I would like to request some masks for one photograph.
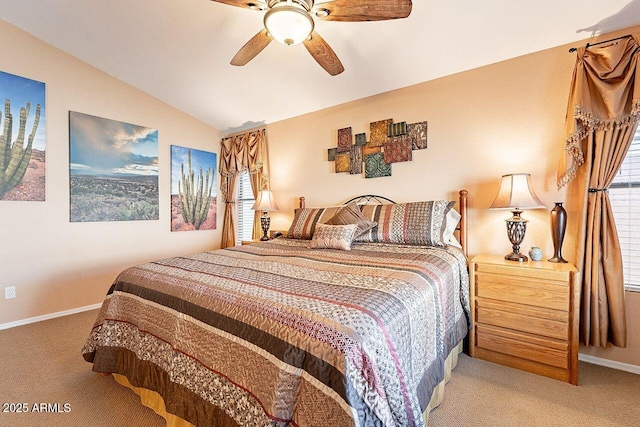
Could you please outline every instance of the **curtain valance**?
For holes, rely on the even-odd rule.
[[[598,130],[611,130],[625,128],[636,125],[640,111],[640,73],[635,72],[638,62],[638,51],[640,43],[640,35],[637,34],[620,40],[595,46],[577,48],[577,60],[574,71],[565,124],[565,149],[566,155],[562,158],[558,174],[558,187],[561,188],[575,178],[577,170],[584,162],[585,145],[591,132]]]

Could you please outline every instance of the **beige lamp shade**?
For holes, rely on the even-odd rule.
[[[520,173],[522,174],[513,174],[503,175],[500,187],[498,194],[489,209],[528,209],[545,208],[545,206],[540,200],[533,190],[531,184],[531,174]]]
[[[279,210],[274,198],[272,191],[268,190],[261,190],[258,194],[256,201],[252,207],[252,210],[265,211],[270,211]]]

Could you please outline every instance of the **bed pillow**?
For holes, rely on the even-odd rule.
[[[351,243],[358,228],[356,224],[340,225],[331,225],[319,223],[317,222],[313,236],[308,248],[323,249],[336,249],[350,251],[351,249]]]
[[[311,239],[314,233],[316,225],[319,222],[323,223],[334,216],[341,207],[337,206],[338,207],[314,208],[297,208],[294,212],[294,219],[287,233],[287,238],[298,239]]]
[[[379,205],[366,205],[362,207],[362,213],[367,219],[377,222],[376,226],[356,239],[357,242],[373,242],[426,245],[431,246],[446,246],[443,237],[445,229],[445,217],[456,202],[443,200]]]
[[[454,233],[461,218],[461,215],[454,208],[450,209],[445,218],[445,229],[443,235],[443,241],[446,245],[450,245],[462,249],[462,247],[456,238]]]
[[[352,202],[339,210],[335,215],[325,222],[325,224],[334,225],[341,225],[354,224],[358,227],[355,236],[356,238],[366,232],[370,230],[378,224],[374,221],[370,221],[361,213],[360,209],[356,203]]]

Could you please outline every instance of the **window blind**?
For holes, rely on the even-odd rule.
[[[251,240],[252,238],[254,215],[254,211],[251,209],[255,202],[255,199],[251,187],[250,175],[248,172],[244,172],[239,176],[238,191],[236,199],[237,203],[237,220],[236,241],[236,245],[240,245],[243,240]]]
[[[609,190],[611,202],[622,251],[625,285],[628,290],[640,291],[640,127],[639,127],[630,148],[620,169]]]

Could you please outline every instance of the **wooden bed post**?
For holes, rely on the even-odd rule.
[[[460,237],[460,241],[464,254],[468,257],[468,234],[467,223],[468,194],[468,190],[460,190],[459,195],[459,208],[461,216],[460,224],[459,229]]]
[[[299,200],[299,207],[301,208],[305,208],[305,197],[300,197]]]

